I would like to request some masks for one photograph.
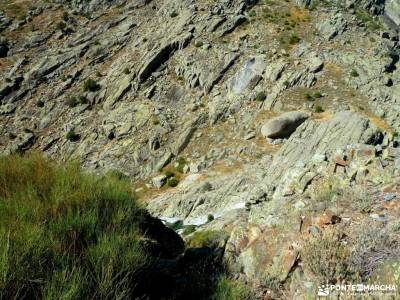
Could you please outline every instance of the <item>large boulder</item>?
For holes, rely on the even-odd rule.
[[[262,135],[267,138],[285,138],[290,136],[296,129],[299,126],[306,120],[310,117],[307,113],[303,112],[291,111],[293,112],[288,112],[281,115],[271,120],[262,126],[261,131]]]

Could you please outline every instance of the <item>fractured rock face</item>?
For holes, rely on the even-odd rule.
[[[251,89],[257,84],[261,77],[265,69],[266,65],[262,57],[255,57],[245,62],[244,66],[233,76],[229,83],[229,90],[235,94],[239,94],[243,92],[247,88]]]
[[[385,14],[398,26],[400,26],[400,1],[398,0],[388,0],[385,7]]]
[[[285,138],[290,136],[296,129],[299,126],[306,120],[310,117],[306,112],[287,112],[271,120],[262,126],[261,131],[262,135],[267,138]]]
[[[268,182],[277,187],[278,194],[284,193],[291,184],[301,182],[301,179],[307,175],[316,166],[321,165],[320,155],[328,157],[334,153],[337,149],[343,149],[353,144],[375,144],[381,140],[382,134],[380,130],[368,120],[353,112],[347,111],[343,111],[334,115],[332,119],[321,123],[311,120],[306,121],[293,133],[289,139],[277,153],[270,165],[268,171]]]

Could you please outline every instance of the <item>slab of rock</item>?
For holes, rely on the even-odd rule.
[[[152,183],[154,187],[159,188],[160,188],[166,183],[167,177],[166,175],[162,174],[163,175],[159,175],[153,178],[152,179]]]
[[[242,93],[245,89],[249,88],[250,89],[254,87],[258,82],[261,78],[261,76],[265,69],[266,65],[264,61],[261,57],[254,57],[245,62],[244,66],[232,77],[229,83],[229,90],[234,93],[238,94]]]
[[[310,117],[308,114],[303,112],[292,111],[294,112],[288,112],[281,115],[269,121],[261,127],[261,131],[262,135],[267,138],[285,138],[290,136],[296,129],[299,126],[306,120]]]
[[[306,121],[297,129],[277,152],[269,166],[266,178],[269,183],[275,186],[277,195],[285,192],[289,186],[298,184],[305,175],[323,163],[314,161],[314,156],[323,154],[327,157],[331,157],[339,150],[343,150],[354,144],[366,144],[373,145],[378,143],[382,138],[382,134],[380,130],[367,119],[354,112],[348,111],[343,111],[335,114],[331,120],[320,123],[310,120]]]

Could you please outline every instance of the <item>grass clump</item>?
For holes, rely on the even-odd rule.
[[[211,214],[210,213],[207,217],[207,221],[208,223],[214,220],[216,218]]]
[[[80,135],[75,132],[74,130],[69,130],[71,131],[68,131],[66,135],[66,139],[72,142],[78,141],[80,139]]]
[[[315,113],[323,113],[324,111],[325,110],[321,107],[323,106],[317,105],[315,108]]]
[[[172,177],[168,179],[167,184],[170,187],[175,187],[179,184],[179,180],[175,177]]]
[[[182,173],[184,172],[184,168],[187,164],[187,162],[185,158],[183,157],[178,157],[176,161],[176,165],[175,167],[176,171]]]
[[[344,244],[343,237],[336,229],[328,229],[324,231],[322,235],[310,237],[306,242],[301,253],[301,260],[306,271],[314,276],[319,283],[328,283],[347,282],[355,276],[355,273],[352,268],[351,255],[351,250]]]
[[[267,97],[265,93],[266,92],[260,92],[258,93],[257,93],[256,97],[256,101],[263,102],[266,98]]]
[[[128,297],[134,294],[134,287],[140,273],[150,261],[150,257],[142,246],[143,237],[138,229],[145,213],[137,204],[132,195],[127,181],[121,181],[114,177],[90,175],[82,172],[76,163],[71,163],[60,165],[37,154],[33,154],[27,157],[9,156],[0,158],[0,299],[24,298],[29,299],[119,299]]]
[[[359,77],[359,73],[354,69],[352,71],[351,69],[350,76],[353,77]]]
[[[227,238],[225,233],[220,231],[206,230],[202,230],[204,231],[199,231],[195,232],[191,238],[187,243],[187,247],[190,248],[201,248],[205,247],[212,248],[217,248],[221,246]]]
[[[248,287],[243,283],[239,281],[234,281],[223,275],[218,281],[215,291],[211,298],[211,299],[216,300],[229,300],[233,299],[238,300],[247,300],[256,299],[252,293]]]
[[[83,89],[85,92],[89,92],[87,91],[93,92],[98,91],[101,87],[96,81],[90,78],[86,80],[84,84]]]

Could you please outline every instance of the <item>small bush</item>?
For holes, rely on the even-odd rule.
[[[359,73],[354,69],[352,71],[351,69],[350,76],[355,77],[359,77]]]
[[[211,214],[210,213],[207,217],[207,222],[210,222],[214,220],[215,219],[213,215]]]
[[[324,112],[324,110],[321,106],[317,105],[315,108],[315,113],[320,113]]]
[[[44,103],[42,100],[38,100],[36,103],[37,107],[41,107],[40,108],[44,107],[45,104]]]
[[[170,178],[175,176],[175,175],[172,171],[168,170],[166,172],[165,170],[165,174],[164,172],[165,176],[167,176],[167,178]]]
[[[257,93],[256,97],[256,101],[262,102],[266,99],[266,95],[265,92],[261,92]]]
[[[248,300],[255,299],[255,297],[250,290],[245,284],[239,281],[235,281],[230,279],[223,275],[218,281],[215,291],[211,298],[213,300]]]
[[[197,227],[194,225],[187,225],[189,226],[185,226],[183,231],[183,235],[188,235],[194,232],[195,232],[195,231]]]
[[[66,103],[68,107],[72,108],[76,107],[79,103],[78,99],[76,97],[72,96],[68,98],[67,97]]]
[[[314,93],[314,98],[322,98],[322,96],[323,96],[321,92],[318,91]]]
[[[123,73],[127,75],[131,73],[130,69],[129,68],[125,68],[123,72]]]
[[[195,47],[202,47],[203,46],[203,42],[199,40],[195,42]]]
[[[178,16],[178,13],[174,11],[175,12],[171,12],[170,15],[171,18],[174,18]]]
[[[300,42],[301,40],[297,35],[293,34],[289,37],[289,41],[288,41],[290,45],[294,45]]]
[[[72,142],[78,141],[80,139],[80,135],[76,133],[75,132],[74,130],[70,130],[66,135],[66,139]]]
[[[305,99],[309,101],[314,101],[315,100],[311,94],[307,92],[305,95]]]
[[[195,232],[191,238],[187,243],[187,247],[190,248],[201,248],[205,247],[212,248],[216,248],[220,247],[222,243],[226,240],[227,236],[224,232],[208,230],[202,230],[204,231],[199,231]]]
[[[178,157],[176,161],[177,162],[177,166],[175,167],[176,171],[181,172],[179,173],[183,173],[183,168],[184,170],[185,165],[187,165],[187,163],[186,159],[182,157]]]
[[[66,26],[67,27],[66,23],[61,21],[62,22],[57,23],[56,28],[56,29],[61,31],[65,30]]]
[[[89,100],[84,95],[80,95],[79,98],[79,103],[82,104],[88,104],[89,102]]]
[[[140,272],[149,262],[149,257],[144,251],[142,244],[143,237],[137,229],[144,215],[144,211],[137,205],[130,191],[129,183],[105,176],[101,177],[83,173],[75,162],[60,165],[37,154],[33,154],[27,157],[7,156],[0,159],[0,299],[115,299],[130,298],[139,279]]]
[[[88,91],[93,92],[98,91],[101,87],[96,81],[90,78],[86,80],[84,84],[83,89],[86,93]]]
[[[321,236],[311,237],[306,241],[301,252],[301,259],[305,270],[311,274],[317,279],[319,283],[335,283],[344,281],[349,282],[355,275],[355,274],[351,266],[351,253],[342,240],[342,236],[336,229],[326,229]]]
[[[175,231],[176,231],[183,228],[183,221],[181,220],[179,220],[173,223],[168,223],[167,226]]]
[[[175,187],[179,184],[179,180],[175,177],[172,177],[168,179],[167,184],[170,187]]]

